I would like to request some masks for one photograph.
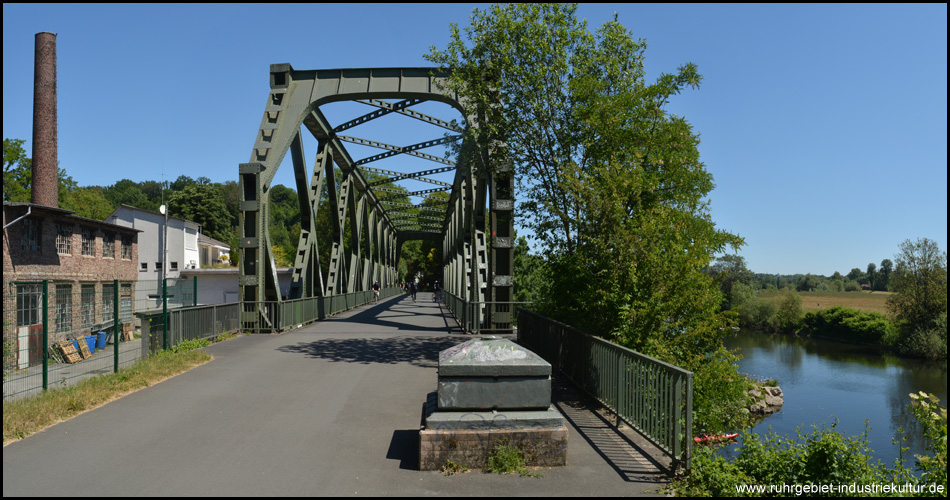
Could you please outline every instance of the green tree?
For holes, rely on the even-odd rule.
[[[180,191],[173,192],[168,195],[168,206],[170,215],[187,219],[201,224],[203,233],[220,241],[226,241],[230,233],[229,217],[219,191],[210,185],[190,184]]]
[[[31,195],[32,163],[22,146],[25,140],[20,139],[12,139],[4,138],[3,143],[3,202],[30,202]]]
[[[867,275],[862,271],[858,268],[854,268],[848,273],[847,278],[850,280],[856,281],[862,284],[867,282]]]
[[[736,283],[740,283],[751,286],[754,282],[754,274],[746,266],[745,259],[737,254],[731,255],[727,254],[716,259],[713,265],[710,266],[709,272],[716,280],[726,299],[724,303],[724,308],[728,309],[732,308],[731,300],[732,296],[732,288]]]
[[[798,284],[796,287],[797,291],[802,292],[814,291],[818,286],[820,281],[817,277],[810,274],[807,274],[799,280]]]
[[[146,210],[153,210],[158,208],[158,206],[152,208],[147,195],[142,190],[139,184],[129,179],[123,179],[118,181],[111,186],[104,188],[103,193],[106,198],[115,206],[126,205]]]
[[[117,206],[113,205],[105,196],[103,188],[95,186],[89,187],[77,187],[68,191],[61,192],[60,208],[74,211],[78,216],[99,220],[105,220],[114,211]]]
[[[699,160],[698,136],[687,121],[664,110],[669,99],[688,87],[698,88],[701,77],[692,63],[651,83],[644,81],[644,40],[636,40],[616,19],[602,24],[594,34],[576,16],[576,4],[505,4],[473,12],[465,40],[455,23],[446,50],[432,49],[427,59],[453,71],[447,87],[460,95],[467,116],[478,118],[478,126],[466,128],[466,140],[478,145],[467,160],[486,168],[509,160],[514,166],[516,185],[523,201],[519,206],[520,224],[532,230],[541,244],[552,281],[538,304],[539,312],[688,369],[735,373],[731,357],[722,347],[723,327],[730,321],[721,311],[722,293],[706,270],[713,258],[728,246],[738,249],[743,239],[715,228],[709,213],[707,196],[713,187],[712,177]],[[706,394],[696,416],[710,430],[724,425],[711,402],[731,409],[737,395],[718,392],[725,388],[702,385],[723,378],[697,375],[697,390]],[[477,154],[490,148],[494,157]]]
[[[515,236],[514,257],[514,301],[519,302],[537,302],[543,291],[544,284],[548,281],[545,275],[545,262],[542,256],[530,253],[529,244],[524,236],[517,237],[517,232]]]
[[[876,266],[873,262],[868,264],[867,269],[867,276],[870,288],[873,290],[875,289],[875,282]]]
[[[915,241],[905,240],[900,246],[900,253],[895,256],[896,267],[891,276],[891,288],[895,293],[888,297],[887,304],[890,311],[896,318],[903,331],[908,332],[918,329],[931,329],[940,315],[947,313],[947,254],[941,250],[936,242],[925,237]]]
[[[893,262],[889,259],[883,259],[880,265],[880,271],[877,277],[875,290],[887,291],[889,286],[890,276],[893,269]]]

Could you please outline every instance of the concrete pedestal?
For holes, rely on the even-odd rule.
[[[470,468],[486,468],[489,457],[503,440],[524,452],[526,466],[566,466],[568,430],[563,417],[551,404],[550,364],[532,352],[508,340],[489,337],[466,342],[441,352],[439,359],[439,377],[437,391],[429,394],[423,410],[419,461],[421,470],[438,470],[449,461]]]

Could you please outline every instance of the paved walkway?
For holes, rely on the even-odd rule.
[[[555,381],[553,400],[569,422],[568,466],[541,469],[541,479],[472,471],[452,476],[418,470],[418,432],[425,396],[436,389],[437,352],[472,338],[461,333],[445,308],[429,301],[428,294],[420,293],[418,303],[400,294],[285,334],[243,336],[205,348],[215,359],[188,372],[81,415],[3,448],[3,496],[630,496],[654,495],[666,477],[658,463],[642,450],[650,448],[628,431],[619,433],[598,410],[566,386]]]

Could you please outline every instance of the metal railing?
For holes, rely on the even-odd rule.
[[[487,301],[483,302],[467,301],[451,293],[443,292],[442,296],[445,304],[465,332],[474,333],[487,333],[495,330],[494,324],[506,323],[517,326],[517,318],[512,316],[512,311],[519,306],[530,305],[531,302],[497,301]],[[493,307],[494,321],[488,322],[489,310]]]
[[[267,333],[283,331],[305,325],[374,301],[372,290],[322,297],[315,297],[281,301],[247,302],[239,304],[244,312],[241,329],[245,333]],[[399,287],[391,287],[380,290],[380,300],[400,293]]]
[[[692,391],[693,373],[583,332],[577,329],[519,307],[518,314],[518,342],[551,363],[552,367],[574,383],[583,391],[603,404],[673,460],[673,468],[680,466],[690,469],[690,444],[692,433]]]
[[[211,339],[225,333],[236,333],[240,331],[239,319],[240,303],[187,307],[167,311],[168,325],[166,339],[162,321],[163,315],[162,310],[136,313],[141,319],[141,329],[143,344],[148,351],[153,353],[163,349],[172,348],[186,340]]]

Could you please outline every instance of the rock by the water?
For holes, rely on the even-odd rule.
[[[749,391],[749,395],[753,402],[748,408],[749,412],[755,415],[759,415],[768,416],[780,410],[784,404],[784,396],[780,387],[776,386],[757,386]]]

